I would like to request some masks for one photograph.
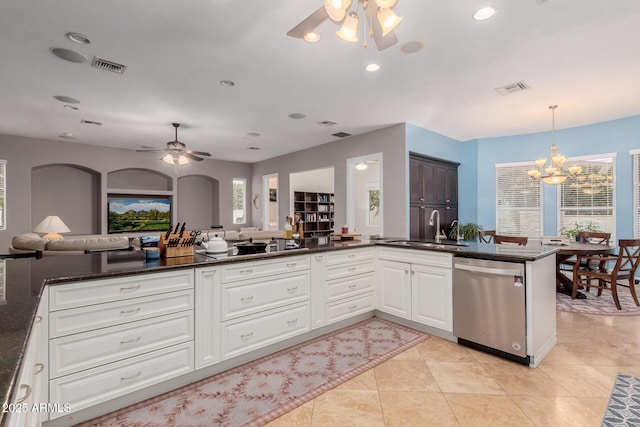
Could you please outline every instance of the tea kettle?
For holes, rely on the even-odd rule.
[[[227,253],[228,249],[227,242],[223,239],[217,236],[213,236],[215,237],[209,239],[206,243],[205,241],[200,242],[201,246],[205,248],[206,253]]]

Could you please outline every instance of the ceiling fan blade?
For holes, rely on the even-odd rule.
[[[146,149],[142,150],[136,150],[136,152],[161,152],[166,151],[163,149]]]
[[[372,31],[374,41],[378,50],[381,51],[386,49],[398,43],[397,37],[394,31],[390,32],[386,36],[382,36],[382,28],[377,18],[377,7],[367,7],[365,10],[366,18]]]
[[[211,157],[211,154],[206,152],[196,151],[187,150],[188,153],[195,154],[201,156]]]
[[[314,29],[328,18],[328,15],[326,11],[324,6],[322,6],[290,30],[286,35],[297,38],[303,38],[308,33],[314,30]]]
[[[188,151],[186,151],[182,154],[187,157],[193,160],[197,161],[201,161],[203,160],[202,158],[195,155]]]

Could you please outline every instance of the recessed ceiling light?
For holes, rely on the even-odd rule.
[[[319,41],[320,39],[320,35],[317,33],[313,31],[310,32],[305,34],[303,38],[306,41],[310,43],[315,43]]]
[[[293,119],[302,119],[306,117],[306,115],[302,113],[293,113],[289,114],[289,117]]]
[[[378,64],[373,63],[366,65],[365,69],[370,72],[378,71],[380,69],[380,65]]]
[[[58,136],[61,138],[74,138],[74,134],[70,133],[63,133]]]
[[[233,81],[229,80],[221,80],[220,83],[223,87],[234,87],[235,85],[235,83]]]
[[[247,136],[252,137],[258,137],[262,134],[255,132],[250,132],[246,134]]]
[[[87,57],[79,53],[72,50],[61,48],[51,48],[51,52],[56,56],[64,60],[75,63],[83,63],[88,61]]]
[[[495,7],[488,6],[480,9],[475,12],[473,16],[473,19],[480,21],[488,19],[495,15],[497,13],[497,9],[493,8]]]
[[[400,47],[401,52],[408,54],[416,53],[424,48],[424,43],[420,41],[411,41],[404,44]]]
[[[90,40],[85,36],[81,34],[72,32],[68,32],[70,33],[66,33],[66,37],[70,40],[76,43],[81,44],[90,44]]]
[[[54,96],[54,100],[55,99],[61,102],[69,104],[78,104],[81,102],[80,101],[74,98],[66,96]]]
[[[65,103],[64,108],[72,110],[79,110],[79,107],[74,106],[67,104],[66,105]]]

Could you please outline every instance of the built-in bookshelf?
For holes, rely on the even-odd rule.
[[[294,212],[300,214],[304,223],[305,237],[324,236],[328,236],[334,229],[334,193],[302,192],[296,191],[294,194]]]

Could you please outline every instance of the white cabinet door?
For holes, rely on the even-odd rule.
[[[393,261],[381,260],[378,264],[379,286],[378,303],[378,307],[381,311],[401,317],[411,319],[411,278],[410,274],[411,268],[410,264]]]
[[[325,265],[326,253],[316,253],[311,256],[311,328],[313,329],[324,325],[327,323],[326,312],[326,267]]]
[[[452,276],[451,269],[418,265],[412,265],[412,320],[447,331],[452,331]]]
[[[196,270],[195,277],[195,293],[196,297],[195,314],[195,365],[196,369],[211,365],[220,362],[221,358],[220,307],[221,284],[220,283],[220,272],[219,268],[201,268]]]

